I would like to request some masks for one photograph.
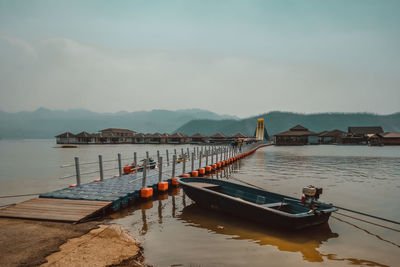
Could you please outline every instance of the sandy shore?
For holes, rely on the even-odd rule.
[[[142,248],[139,243],[124,230],[121,226],[113,224],[102,224],[102,222],[89,222],[75,225],[67,223],[48,222],[0,218],[0,260],[1,266],[117,266],[145,266]]]

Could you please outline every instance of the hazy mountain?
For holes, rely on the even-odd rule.
[[[298,124],[300,124],[312,131],[319,132],[326,130],[330,130],[337,129],[347,131],[347,126],[382,126],[385,131],[395,131],[400,132],[400,113],[396,113],[389,115],[379,115],[368,113],[329,113],[307,114],[301,114],[286,112],[272,112],[249,118],[238,120],[223,120],[217,121],[200,119],[191,121],[178,128],[175,132],[182,132],[190,135],[199,132],[206,135],[210,135],[219,132],[229,135],[237,132],[241,132],[247,135],[253,135],[256,127],[258,118],[264,118],[266,127],[270,136],[280,132],[285,131]]]
[[[22,111],[24,112],[9,113],[0,110],[0,137],[5,138],[52,138],[57,135],[66,131],[77,133],[84,131],[93,133],[106,128],[124,128],[133,130],[139,132],[165,132],[169,133],[191,120],[200,119],[218,120],[223,119],[237,119],[237,117],[228,115],[221,115],[205,110],[197,109],[179,110],[175,111],[163,110],[142,111],[132,112],[121,111],[116,113],[98,113],[83,109],[67,110],[51,110],[44,108],[40,108],[32,112]]]

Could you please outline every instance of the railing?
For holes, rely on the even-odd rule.
[[[74,163],[60,166],[62,168],[70,168],[74,167],[76,173],[59,178],[61,179],[76,178],[76,186],[80,186],[82,183],[82,176],[97,174],[99,174],[99,181],[103,181],[106,173],[113,171],[118,170],[119,177],[125,174],[123,171],[123,166],[135,164],[133,170],[135,175],[141,170],[143,170],[142,177],[131,180],[134,181],[142,179],[145,186],[147,178],[158,176],[160,182],[163,176],[170,175],[170,177],[175,177],[179,173],[185,174],[190,163],[192,171],[196,169],[195,163],[198,161],[198,168],[202,168],[203,159],[206,166],[227,159],[236,155],[239,153],[239,148],[230,146],[231,145],[225,145],[208,145],[200,147],[194,147],[192,151],[187,147],[186,149],[181,148],[179,152],[175,148],[172,154],[167,148],[164,154],[157,150],[157,154],[152,156],[146,150],[146,157],[139,161],[144,163],[140,166],[138,165],[138,159],[136,151],[133,154],[133,158],[122,158],[122,156],[119,152],[116,159],[111,159],[103,160],[102,155],[98,155],[98,160],[90,162],[80,162],[79,157],[74,157]],[[148,170],[155,165],[158,169],[158,173],[149,175]],[[97,170],[83,170],[85,167],[95,165],[93,164],[98,164]],[[252,149],[254,145],[244,145],[242,148],[243,151]],[[154,164],[151,164],[149,160],[155,157],[158,161]],[[181,155],[182,162],[178,162],[178,155]],[[111,163],[117,164],[112,167],[104,165],[108,165]]]

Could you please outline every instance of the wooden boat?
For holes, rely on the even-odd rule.
[[[327,222],[332,212],[337,210],[335,207],[318,201],[319,194],[323,191],[317,193],[312,199],[308,195],[309,190],[305,187],[307,196],[304,201],[287,196],[242,185],[221,180],[194,177],[192,178],[180,178],[178,181],[187,196],[200,205],[245,218],[250,220],[257,221],[270,226],[274,226],[291,230],[300,229]],[[317,192],[315,187],[310,191]]]

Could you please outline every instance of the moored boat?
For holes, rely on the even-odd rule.
[[[293,230],[300,229],[327,222],[332,212],[336,211],[336,208],[328,204],[318,201],[319,196],[322,192],[322,189],[313,187],[307,187],[303,189],[303,196],[302,200],[287,196],[222,180],[194,177],[192,178],[180,178],[178,181],[187,196],[197,203],[203,206],[262,223],[266,225]]]

